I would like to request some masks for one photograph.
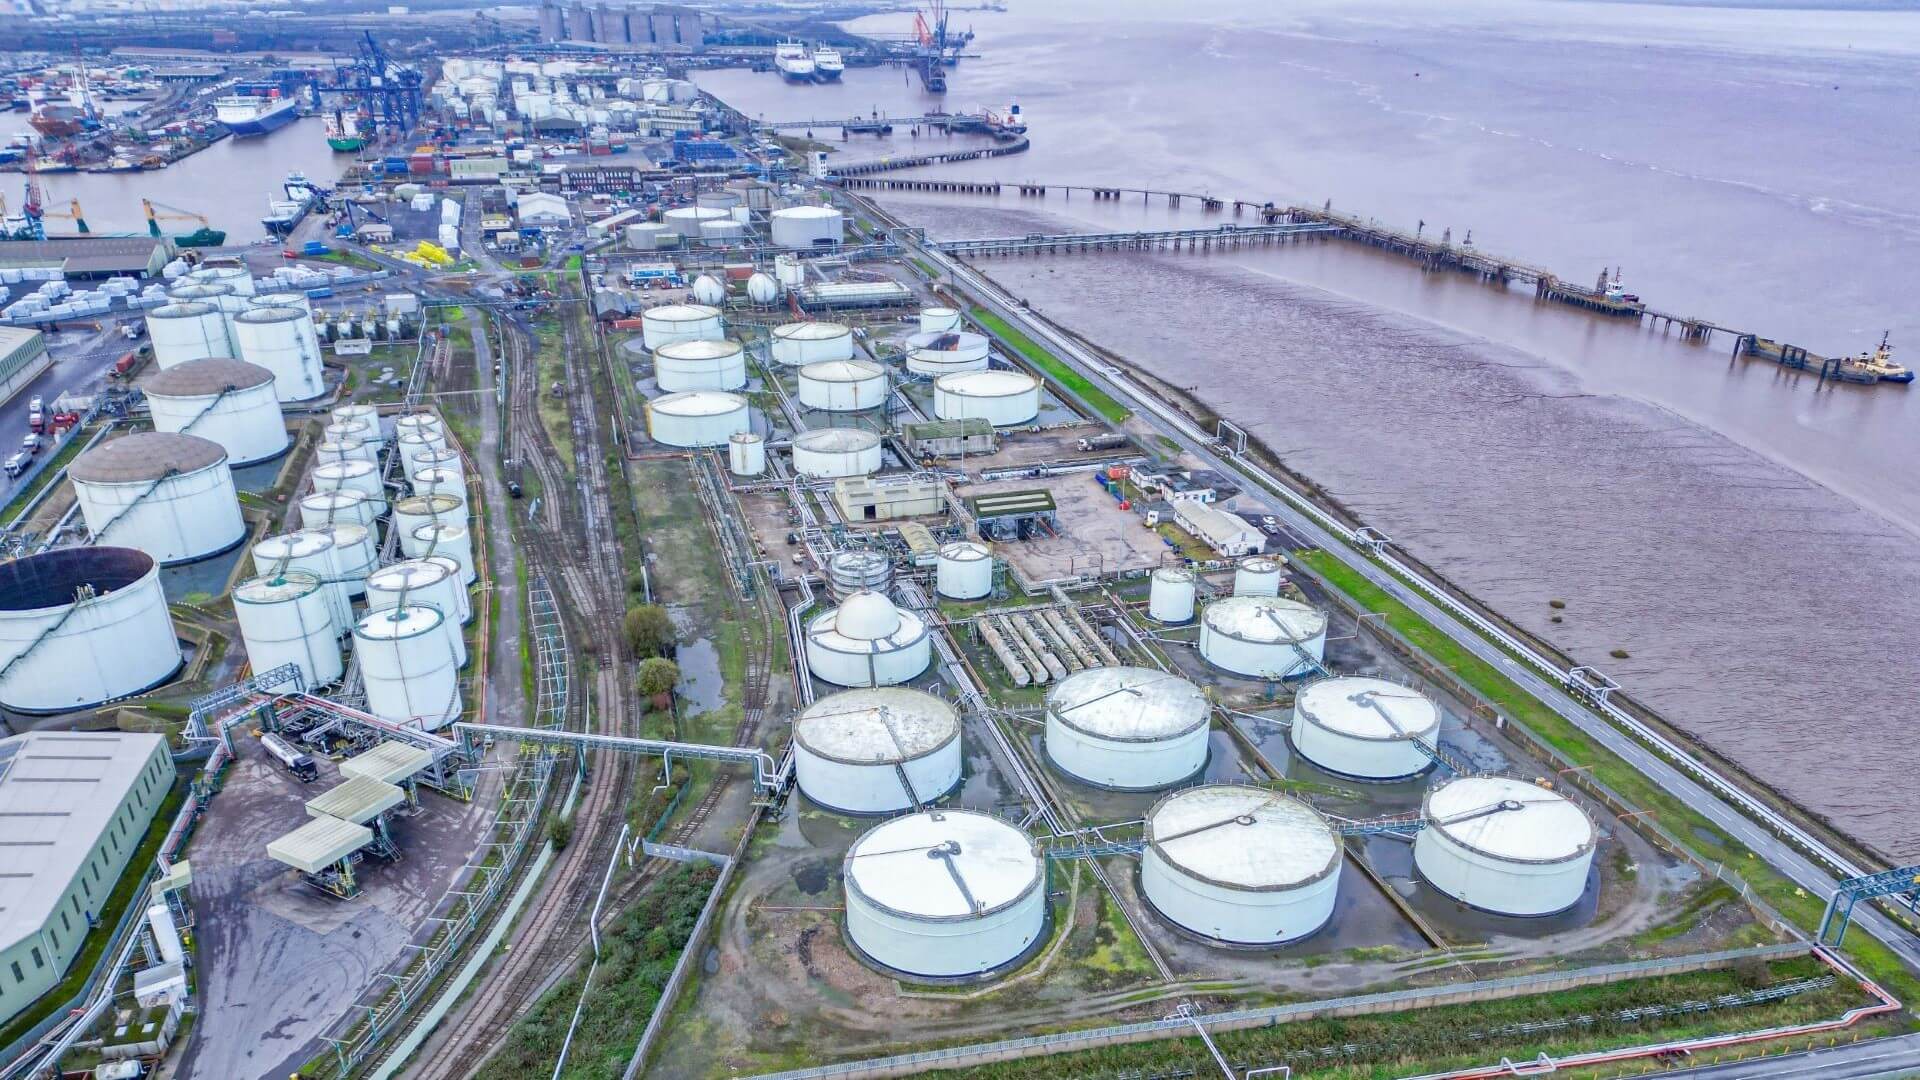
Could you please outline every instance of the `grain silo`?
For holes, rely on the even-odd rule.
[[[847,935],[858,953],[883,968],[908,975],[942,979],[982,975],[1016,962],[1043,939],[1047,918],[1045,862],[1024,830],[985,814],[961,810],[940,810],[899,817],[871,828],[854,843],[843,860]]]
[[[1233,596],[1278,596],[1282,581],[1281,561],[1273,557],[1264,555],[1254,555],[1241,560],[1236,567],[1233,588]]]
[[[339,578],[331,533],[324,528],[300,530],[264,538],[252,545],[251,554],[256,576],[273,579],[294,571],[309,574],[324,583],[331,623],[336,633],[344,636],[352,625],[351,592]]]
[[[925,671],[930,661],[931,643],[926,625],[916,613],[897,608],[884,594],[863,590],[848,597],[839,606],[817,615],[808,625],[806,633],[806,657],[814,676],[833,684],[853,687],[895,685],[909,681]]]
[[[276,393],[280,401],[306,401],[325,392],[320,346],[310,315],[296,308],[251,308],[232,317],[232,331],[240,358],[274,372]]]
[[[774,210],[770,216],[770,240],[776,247],[809,248],[838,245],[844,237],[845,226],[844,217],[839,210],[827,206],[803,205]]]
[[[770,351],[773,359],[781,365],[799,367],[818,362],[853,359],[854,345],[850,327],[830,322],[808,321],[782,324],[772,331]]]
[[[459,719],[463,709],[456,658],[445,625],[448,616],[428,606],[411,603],[366,613],[353,626],[354,647],[363,678],[367,711],[379,718],[398,725],[415,723],[432,732]]]
[[[747,375],[743,347],[737,342],[725,338],[678,341],[663,345],[653,352],[656,385],[664,393],[704,390],[738,390],[746,385]]]
[[[316,464],[309,474],[314,491],[349,490],[359,492],[374,506],[377,515],[386,513],[388,507],[382,473],[376,464],[363,460],[350,459]]]
[[[78,456],[68,470],[79,506],[93,542],[140,548],[164,565],[190,561],[223,552],[241,541],[246,532],[226,452],[214,442],[191,435],[141,431],[102,443]]]
[[[463,606],[459,598],[466,590],[459,582],[457,569],[451,570],[441,562],[410,558],[375,569],[368,576],[366,586],[368,611],[379,611],[405,605],[424,605],[446,616],[442,626],[448,636],[458,666],[465,666],[468,656],[460,621]]]
[[[989,341],[982,335],[962,330],[915,334],[908,338],[906,368],[910,373],[932,377],[948,374],[987,370],[989,366]]]
[[[1441,723],[1441,712],[1431,699],[1405,686],[1382,679],[1366,677],[1335,677],[1315,681],[1301,688],[1296,695],[1289,735],[1292,746],[1303,758],[1324,770],[1359,779],[1382,781],[1408,778],[1426,770],[1432,763],[1431,752],[1437,745]]]
[[[334,622],[328,585],[308,570],[286,570],[276,575],[255,577],[236,585],[232,593],[235,616],[251,669],[256,675],[290,663],[300,668],[304,686],[310,689],[337,682],[344,674],[344,662],[338,640],[341,630]]]
[[[797,375],[798,397],[802,405],[812,409],[839,412],[863,411],[884,405],[889,391],[886,370],[879,365],[867,360],[852,359],[816,362],[802,367]]]
[[[676,342],[695,340],[719,340],[724,337],[720,310],[710,306],[693,304],[675,304],[651,308],[642,313],[642,338],[645,348],[651,351]]]
[[[1195,612],[1196,578],[1192,570],[1185,567],[1166,566],[1155,569],[1150,576],[1148,615],[1152,619],[1163,624],[1178,624],[1191,620]]]
[[[991,593],[993,584],[994,562],[990,549],[984,544],[970,541],[956,541],[940,546],[937,557],[935,587],[938,594],[951,599],[972,600],[984,598]]]
[[[1198,686],[1179,676],[1145,667],[1089,667],[1066,677],[1048,691],[1045,708],[1045,746],[1049,758],[1064,772],[1083,782],[1108,789],[1138,791],[1163,788],[1195,775],[1205,766],[1209,750],[1210,704]]]
[[[1421,812],[1426,824],[1414,841],[1414,863],[1422,878],[1443,893],[1470,906],[1498,914],[1521,916],[1546,916],[1570,908],[1584,896],[1598,836],[1587,812],[1560,793],[1522,780],[1493,776],[1466,776],[1436,784],[1426,794]]]
[[[216,305],[203,302],[191,301],[171,303],[152,309],[146,316],[146,323],[153,347],[156,366],[163,370],[184,362],[209,357],[231,356],[234,350],[229,338],[224,317]]]
[[[1306,937],[1328,922],[1335,908],[1343,849],[1338,834],[1322,815],[1304,802],[1263,788],[1234,785],[1209,785],[1177,791],[1161,799],[1148,813],[1140,875],[1142,891],[1158,912],[1188,932],[1236,945],[1274,946]]]
[[[1213,602],[1202,613],[1199,647],[1202,657],[1226,671],[1266,679],[1285,679],[1314,671],[1324,657],[1327,622],[1325,614],[1307,605],[1283,597],[1235,596]]]
[[[86,546],[56,549],[0,563],[0,705],[20,713],[43,714],[86,708],[153,688],[167,681],[181,667],[183,657],[159,576],[159,564],[146,552],[128,547]]]
[[[1028,423],[1037,416],[1040,402],[1040,381],[1022,372],[998,370],[960,372],[942,375],[934,379],[934,412],[938,418],[948,420],[972,418],[984,418],[997,427]]]
[[[890,813],[912,809],[937,800],[959,783],[962,770],[960,715],[950,703],[925,692],[898,686],[847,690],[820,698],[795,718],[793,733],[796,782],[810,800],[828,809],[855,814]]]
[[[273,387],[274,375],[261,367],[225,357],[210,357],[181,363],[157,372],[142,383],[153,424],[158,432],[189,434],[210,440],[226,451],[230,467],[238,467],[271,459],[287,451],[289,438]]]
[[[818,428],[798,434],[792,439],[791,452],[794,473],[815,478],[835,478],[871,475],[883,466],[882,438],[875,432],[857,428]]]
[[[688,391],[655,398],[645,403],[648,433],[653,440],[668,446],[687,448],[726,446],[732,435],[751,430],[751,420],[746,397],[722,391]]]
[[[752,432],[739,432],[730,436],[728,442],[729,471],[736,476],[749,477],[762,475],[766,469],[766,451],[764,437]]]

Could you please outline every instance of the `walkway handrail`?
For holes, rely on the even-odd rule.
[[[671,757],[675,756],[753,765],[755,772],[756,787],[776,790],[784,785],[783,771],[770,754],[758,748],[714,745],[560,730],[462,722],[456,722],[452,728],[463,737],[475,736],[537,744]]]

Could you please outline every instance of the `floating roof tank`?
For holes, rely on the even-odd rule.
[[[884,460],[881,437],[875,432],[854,428],[819,428],[799,434],[792,439],[791,448],[794,471],[800,475],[821,478],[832,478],[869,475],[880,470]]]
[[[138,432],[104,442],[81,454],[68,470],[83,517],[95,542],[137,547],[164,564],[188,562],[225,551],[241,541],[246,532],[225,450],[210,440],[178,433]]]
[[[153,688],[169,680],[182,664],[182,653],[159,577],[159,564],[146,552],[128,547],[88,546],[56,549],[0,563],[0,705],[23,714],[45,714],[85,708]]]
[[[227,451],[229,466],[238,467],[274,458],[288,450],[289,440],[273,385],[274,374],[253,364],[224,357],[209,357],[180,363],[152,374],[143,385],[155,431],[170,433],[186,433],[213,441]]]
[[[771,342],[771,355],[776,362],[786,366],[797,367],[824,361],[852,359],[854,354],[852,331],[840,323],[807,321],[787,323],[773,328]]]
[[[840,686],[881,686],[905,683],[927,670],[931,646],[926,625],[917,614],[897,608],[886,596],[870,590],[852,593],[840,606],[822,613],[809,622],[806,635],[806,658],[815,677]]]
[[[743,348],[739,343],[728,339],[700,339],[667,343],[654,351],[655,381],[660,390],[665,393],[704,390],[738,390],[746,385],[747,375]]]
[[[1211,706],[1199,687],[1179,676],[1147,668],[1122,666],[1087,668],[1068,676],[1049,691],[1046,700],[1045,743],[1048,755],[1057,767],[1082,782],[1116,790],[1152,790],[1167,787],[1202,771],[1208,756]]]
[[[1306,673],[1324,658],[1327,617],[1313,607],[1281,597],[1235,596],[1211,603],[1202,615],[1199,649],[1203,658],[1228,671],[1263,679],[1284,679]]]
[[[1560,912],[1578,903],[1585,893],[1597,839],[1595,827],[1585,811],[1562,794],[1519,779],[1473,775],[1445,781],[1429,789],[1421,810],[1426,823],[1414,842],[1414,863],[1422,878],[1443,893],[1470,906],[1498,914],[1539,917]]]
[[[1286,795],[1256,787],[1214,784],[1177,791],[1161,799],[1148,813],[1140,878],[1142,890],[1156,910],[1182,928],[1207,938],[1239,945],[1272,946],[1304,938],[1328,922],[1335,908],[1343,847],[1333,827],[1313,807]]]
[[[847,690],[822,697],[795,718],[793,735],[797,783],[810,800],[844,814],[893,813],[935,801],[959,784],[962,768],[960,717],[952,704],[930,694],[901,686]]]
[[[1426,748],[1436,748],[1441,724],[1440,710],[1431,699],[1407,687],[1382,679],[1366,677],[1338,677],[1313,681],[1297,692],[1288,736],[1295,750],[1306,760],[1323,769],[1352,778],[1381,781],[1403,779],[1425,771],[1433,762]]]

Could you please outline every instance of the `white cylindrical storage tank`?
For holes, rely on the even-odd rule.
[[[869,475],[879,470],[883,463],[882,439],[878,434],[864,429],[844,428],[821,428],[796,435],[791,444],[793,468],[797,474],[819,478],[834,478]]]
[[[366,445],[366,452],[369,460],[376,460],[379,439],[377,429],[365,420],[354,419],[342,421],[331,421],[322,427],[322,440],[328,442],[344,442],[350,440],[356,440]]]
[[[731,218],[726,209],[694,207],[669,208],[662,215],[662,223],[672,230],[679,237],[690,241],[699,239],[701,223]]]
[[[276,393],[281,401],[304,401],[320,395],[325,390],[320,349],[310,314],[297,308],[254,308],[234,314],[232,321],[234,338],[240,358],[274,372]]]
[[[1261,788],[1236,785],[1208,785],[1175,792],[1160,800],[1147,814],[1140,878],[1143,893],[1159,913],[1187,931],[1209,939],[1238,945],[1275,946],[1309,936],[1329,921],[1334,910],[1343,858],[1339,834],[1317,810],[1300,800]]]
[[[1278,596],[1283,574],[1280,561],[1270,556],[1256,555],[1243,559],[1236,567],[1232,593],[1237,596]]]
[[[315,458],[316,463],[335,461],[357,460],[377,463],[378,444],[359,437],[350,435],[334,439],[325,439],[316,445]],[[338,425],[327,425],[331,428]]]
[[[366,584],[366,602],[369,611],[387,610],[403,604],[428,606],[446,616],[442,627],[448,635],[458,666],[466,666],[468,655],[459,621],[465,589],[458,583],[458,572],[439,561],[409,559],[377,568],[369,574]]]
[[[473,554],[471,537],[466,526],[449,522],[440,522],[418,526],[407,536],[402,537],[401,548],[411,558],[422,559],[434,555],[443,555],[456,561],[460,567],[461,585],[472,585],[477,576]]]
[[[719,340],[723,338],[723,323],[720,311],[714,307],[698,304],[672,304],[648,309],[642,313],[642,340],[646,349],[653,351],[675,342],[697,340]]]
[[[422,467],[417,469],[409,480],[411,493],[415,495],[448,494],[465,497],[468,492],[464,477],[458,469],[442,467]]]
[[[685,448],[727,446],[730,436],[752,429],[747,399],[739,395],[718,391],[690,391],[666,395],[646,402],[647,427],[651,438],[665,445]]]
[[[810,800],[836,812],[860,814],[895,813],[936,801],[956,786],[962,773],[960,716],[951,704],[928,693],[904,687],[883,687],[849,690],[825,696],[803,711],[794,721],[795,780]]]
[[[1316,766],[1344,776],[1379,781],[1403,779],[1424,772],[1433,763],[1429,751],[1437,746],[1441,724],[1441,712],[1432,700],[1414,690],[1386,680],[1367,677],[1337,677],[1315,681],[1298,690],[1288,737],[1297,754]]]
[[[637,250],[650,251],[666,246],[672,246],[679,238],[673,227],[663,222],[640,222],[625,226],[624,235],[628,246]]]
[[[829,595],[838,602],[862,591],[871,591],[885,594],[891,591],[894,575],[893,559],[884,548],[868,547],[848,547],[835,552],[827,561],[824,574]]]
[[[729,469],[735,476],[758,476],[766,471],[766,451],[764,438],[752,432],[741,432],[730,435],[728,443]]]
[[[894,685],[912,680],[928,667],[931,645],[926,625],[917,614],[897,608],[886,596],[869,590],[853,593],[837,607],[819,614],[807,625],[806,656],[814,676],[836,685],[853,687]]]
[[[989,342],[985,336],[962,330],[948,332],[915,334],[908,339],[906,368],[910,373],[937,378],[946,374],[987,370],[989,366]]]
[[[191,561],[225,551],[241,541],[246,533],[226,452],[216,443],[193,435],[141,431],[105,442],[78,456],[68,470],[79,507],[94,542],[139,548],[163,564]]]
[[[939,595],[957,600],[973,600],[986,597],[992,590],[994,563],[990,550],[985,544],[969,541],[958,541],[943,545],[939,550],[936,567],[936,590]]]
[[[776,362],[787,366],[800,367],[817,362],[852,359],[854,353],[852,332],[846,325],[827,322],[793,322],[774,327],[771,338],[771,355]]]
[[[885,369],[873,362],[860,359],[815,362],[802,367],[798,374],[798,396],[801,403],[808,408],[826,411],[847,412],[876,408],[884,405],[888,392],[888,382]]]
[[[741,205],[741,198],[739,194],[733,191],[722,190],[702,192],[695,196],[694,205],[698,207],[725,210],[729,211],[735,207]]]
[[[448,616],[424,604],[410,604],[367,613],[353,626],[354,648],[361,666],[368,712],[386,721],[402,724],[417,722],[428,731],[439,729],[459,718],[463,708],[456,660],[445,626]]]
[[[223,284],[231,288],[236,295],[248,298],[253,297],[256,292],[254,280],[248,268],[243,265],[228,264],[204,266],[191,272],[188,277],[193,280],[204,283]]]
[[[391,527],[400,537],[409,537],[422,525],[438,522],[449,522],[464,525],[469,525],[469,511],[462,496],[450,493],[437,493],[428,495],[408,495],[393,501],[391,513]]]
[[[985,418],[997,427],[1027,423],[1037,416],[1040,400],[1039,380],[1022,372],[989,370],[954,373],[940,376],[934,380],[934,410],[937,417],[944,419]]]
[[[0,705],[20,713],[43,714],[85,708],[147,690],[166,682],[182,666],[183,658],[154,557],[138,549],[107,546],[59,548],[0,563]]]
[[[273,579],[293,571],[309,574],[326,584],[326,600],[329,606],[331,626],[337,634],[344,635],[352,625],[351,592],[338,573],[330,527],[301,530],[264,538],[253,545],[251,555],[256,577]]]
[[[1210,603],[1202,615],[1199,648],[1203,658],[1228,671],[1259,678],[1282,679],[1307,673],[1323,659],[1328,620],[1325,614],[1305,604],[1280,597],[1236,596]]]
[[[189,361],[209,357],[230,356],[233,351],[223,315],[215,304],[197,301],[181,301],[167,304],[151,310],[146,316],[146,323],[151,339],[156,367],[164,369]]]
[[[868,960],[893,972],[940,979],[980,975],[1013,964],[1044,939],[1047,920],[1045,863],[1025,831],[989,815],[967,810],[939,810],[895,818],[869,830],[854,843],[843,860],[847,933],[853,947]]]
[[[225,449],[230,466],[238,467],[270,459],[285,452],[290,442],[273,386],[274,376],[263,368],[230,358],[210,357],[178,364],[155,373],[143,385],[156,431],[189,434],[210,440]]]
[[[1197,774],[1206,764],[1209,746],[1210,704],[1198,686],[1181,677],[1153,669],[1123,666],[1088,668],[1068,676],[1047,692],[1044,742],[1050,760],[1070,776],[1098,787],[1137,791],[1164,788]]]
[[[303,526],[309,528],[339,523],[369,526],[377,521],[377,507],[360,491],[340,489],[310,493],[300,499],[300,520]]]
[[[843,240],[845,231],[844,218],[840,210],[823,206],[794,206],[773,211],[770,217],[770,240],[775,246],[802,248],[836,245]]]
[[[314,466],[310,473],[313,489],[317,491],[344,490],[359,491],[373,504],[377,517],[388,510],[382,475],[375,464],[362,460],[345,460],[343,461],[323,462]]]
[[[364,425],[368,430],[361,436],[376,442],[384,443],[386,438],[378,411],[375,406],[361,403],[350,403],[334,407],[328,415],[331,423],[352,425],[357,424]]]
[[[1192,619],[1195,611],[1196,581],[1193,571],[1184,567],[1160,567],[1153,571],[1150,578],[1148,612],[1150,619],[1165,624],[1183,623]]]
[[[465,463],[459,451],[451,448],[439,449],[422,449],[416,446],[403,450],[403,472],[410,485],[418,481],[422,474],[430,470],[436,470],[442,474],[457,477],[459,481],[455,493],[464,495],[466,484]]]
[[[1422,878],[1443,893],[1470,906],[1498,914],[1539,917],[1560,912],[1578,903],[1585,892],[1597,839],[1596,827],[1585,811],[1560,793],[1514,778],[1473,775],[1446,781],[1428,789],[1421,810],[1426,823],[1414,842],[1414,863]]]
[[[468,591],[464,588],[457,588],[455,592],[455,600],[457,607],[459,620],[463,623],[469,623],[475,615]],[[446,555],[430,555],[418,561],[440,565],[447,570],[453,580],[458,583],[462,569],[458,560]]]
[[[947,307],[933,306],[922,309],[919,313],[918,320],[919,329],[921,333],[938,334],[960,330],[962,323],[959,310]]]
[[[252,295],[247,298],[247,307],[296,307],[311,314],[313,309],[310,298],[301,292],[274,292]]]
[[[419,447],[447,448],[451,445],[443,420],[432,412],[422,411],[396,417],[393,427],[397,444],[403,443],[410,434],[419,434],[422,438],[415,440],[412,445]]]
[[[665,344],[653,352],[656,384],[663,393],[673,393],[697,390],[736,390],[746,386],[747,376],[744,352],[740,343],[727,339],[695,339]]]
[[[254,577],[234,587],[232,598],[236,619],[252,672],[257,675],[289,663],[297,665],[308,689],[338,682],[345,670],[327,586],[315,574],[302,570],[289,570],[272,577]]]
[[[329,553],[334,576],[349,597],[356,598],[364,595],[366,578],[379,563],[378,538],[372,526],[341,522],[313,525],[314,530],[328,537],[332,543]],[[339,627],[343,635],[350,626],[350,620]]]
[[[725,247],[739,245],[746,239],[746,225],[729,217],[701,222],[699,236],[701,244],[711,247]]]

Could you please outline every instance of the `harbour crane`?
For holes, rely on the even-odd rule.
[[[69,208],[65,211],[58,211],[44,210],[41,217],[49,217],[66,219],[74,221],[78,234],[87,234],[91,232],[76,197],[69,200]]]
[[[313,88],[316,94],[333,94],[343,97],[365,115],[377,134],[397,136],[409,131],[417,124],[422,106],[422,75],[418,70],[393,64],[370,30],[363,30],[358,55],[351,65],[335,69],[331,86],[315,82]]]
[[[142,203],[151,236],[157,239],[166,238],[159,223],[160,218],[194,222],[199,226],[194,232],[176,235],[171,238],[176,245],[184,247],[202,247],[219,246],[225,242],[226,232],[213,228],[208,218],[201,214],[143,198]]]
[[[946,89],[944,70],[944,57],[947,47],[947,14],[943,0],[928,0],[927,11],[915,11],[914,28],[916,40],[915,61],[925,90],[931,93],[944,93]]]

